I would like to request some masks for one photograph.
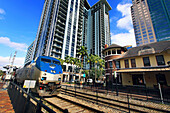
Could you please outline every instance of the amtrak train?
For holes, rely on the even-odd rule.
[[[35,60],[27,64],[22,68],[17,70],[16,73],[16,77],[15,81],[20,84],[23,84],[25,80],[36,80],[36,84],[35,88],[31,89],[31,91],[37,93],[41,96],[49,96],[54,94],[58,94],[60,92],[61,84],[61,78],[63,73],[62,70],[61,64],[59,60],[55,58],[46,56],[40,56]]]

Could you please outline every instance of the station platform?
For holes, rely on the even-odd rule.
[[[7,84],[6,84],[1,81],[0,82],[0,113],[15,113],[15,112],[11,103],[11,102],[10,98],[8,94],[8,90],[5,88],[7,88]]]

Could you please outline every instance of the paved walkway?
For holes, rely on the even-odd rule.
[[[0,81],[0,113],[15,113],[13,109],[13,107],[11,103],[10,96],[9,98],[8,91],[6,89],[2,89],[4,88],[4,83],[3,85],[2,81]]]

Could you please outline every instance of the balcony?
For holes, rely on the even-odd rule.
[[[64,32],[63,32],[58,29],[55,30],[55,31],[60,34],[64,35]]]
[[[63,37],[57,34],[55,34],[55,36],[61,39],[65,39]]]
[[[53,53],[62,54],[61,51],[58,51],[54,49],[52,51]]]
[[[59,43],[62,44],[64,42],[57,40],[59,39],[54,39],[54,41]]]
[[[57,29],[66,30],[64,28],[59,25],[57,25],[56,28]]]
[[[62,46],[56,44],[52,45],[57,48],[63,49],[62,48]]]

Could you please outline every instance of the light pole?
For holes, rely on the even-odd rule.
[[[114,71],[114,75],[116,80],[116,94],[118,97],[118,93],[117,80],[117,73],[118,72]]]
[[[112,69],[113,67],[112,62],[109,62],[109,64],[111,71],[111,83],[112,93],[113,91],[113,82]]]

